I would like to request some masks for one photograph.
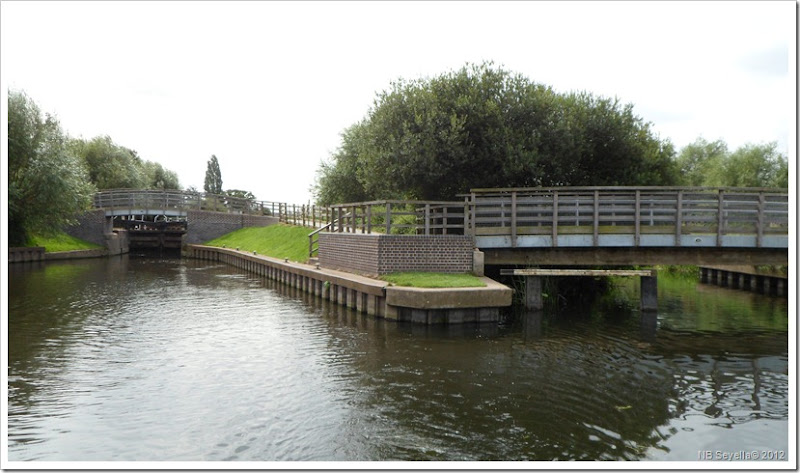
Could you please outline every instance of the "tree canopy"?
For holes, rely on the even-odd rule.
[[[701,137],[683,148],[676,159],[682,177],[680,182],[685,185],[698,186],[755,187],[788,188],[788,159],[777,151],[777,143],[759,144],[747,144],[732,152],[729,151],[727,145],[721,140],[709,142]]]
[[[159,163],[143,160],[136,151],[117,144],[108,136],[99,136],[89,140],[79,138],[70,140],[69,146],[73,152],[83,160],[89,175],[89,179],[101,190],[117,188],[156,189],[180,189],[180,184],[176,173],[166,169]]]
[[[394,82],[388,91],[381,92],[364,120],[343,131],[341,147],[317,170],[316,197],[319,204],[382,198],[450,199],[475,187],[516,187],[570,185],[670,185],[679,182],[672,145],[655,137],[648,124],[634,114],[632,105],[622,105],[618,100],[598,97],[585,93],[559,94],[548,87],[489,64],[465,66],[459,70],[428,79]]]
[[[91,196],[95,189],[88,179],[87,172],[82,162],[67,146],[67,139],[56,119],[49,115],[43,116],[37,105],[23,92],[9,91],[8,98],[8,226],[9,244],[13,246],[24,245],[32,233],[48,234],[52,229],[72,222],[75,216],[90,205]]]

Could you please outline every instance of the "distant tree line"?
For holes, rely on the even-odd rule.
[[[726,143],[721,140],[709,142],[699,137],[695,142],[683,148],[675,160],[681,175],[680,183],[689,186],[713,186],[789,188],[788,161],[786,157],[777,151],[777,143],[759,144],[747,144],[732,152],[728,150]]]
[[[561,93],[485,62],[427,79],[393,82],[388,90],[380,93],[364,119],[343,131],[340,147],[319,166],[313,191],[318,205],[390,198],[425,199],[450,199],[473,188],[492,187],[654,185],[676,185],[788,187],[787,159],[776,151],[777,145],[748,145],[730,154],[722,141],[710,143],[700,139],[677,154],[671,142],[657,137],[647,122],[633,113],[633,105],[584,93]]]
[[[160,164],[142,159],[137,152],[117,144],[107,135],[89,139],[67,137],[55,116],[42,113],[36,103],[22,91],[8,91],[8,218],[9,246],[25,245],[31,234],[47,234],[72,222],[77,214],[90,207],[92,194],[99,190],[117,188],[180,189],[180,184],[176,173],[165,168]]]

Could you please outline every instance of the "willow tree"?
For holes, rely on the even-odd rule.
[[[526,77],[486,64],[465,66],[459,70],[435,77],[410,81],[398,80],[387,90],[380,93],[363,121],[342,134],[342,145],[318,170],[315,190],[319,204],[329,204],[341,196],[362,196],[367,199],[386,198],[449,199],[474,187],[515,187],[569,185],[667,185],[677,183],[677,170],[672,159],[674,152],[670,143],[660,141],[652,132],[649,124],[633,113],[633,106],[585,93],[559,94],[550,87],[532,82]]]
[[[779,150],[776,142],[761,144],[745,144],[731,153],[723,140],[709,142],[702,138],[698,139],[681,149],[676,161],[680,167],[683,184],[695,186],[765,187],[780,188],[788,188],[788,160]]]
[[[43,115],[36,103],[23,92],[9,90],[8,97],[8,237],[10,246],[25,245],[32,233],[47,234],[73,222],[77,214],[89,207],[94,187],[90,184],[86,170],[81,161],[67,146],[67,138],[54,116]]]

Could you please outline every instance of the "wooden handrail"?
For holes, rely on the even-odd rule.
[[[657,191],[672,192],[680,190],[691,192],[712,192],[716,191],[749,193],[770,192],[777,192],[788,193],[788,189],[784,188],[740,187],[729,187],[691,186],[566,186],[562,187],[556,186],[548,187],[497,188],[479,188],[471,189],[469,194],[458,194],[457,197],[466,197],[472,194],[491,193],[528,192],[547,193],[555,191],[563,192],[580,191],[633,191],[637,190],[646,191]]]

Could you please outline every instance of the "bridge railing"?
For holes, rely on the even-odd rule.
[[[310,205],[299,205],[282,202],[260,201],[224,195],[176,190],[111,189],[99,192],[94,195],[93,207],[123,213],[127,212],[131,214],[159,212],[165,214],[173,214],[185,212],[189,210],[201,210],[278,217],[282,222],[314,227],[325,222],[330,212],[327,208]]]
[[[602,235],[634,235],[633,243],[637,246],[645,234],[674,235],[673,245],[680,246],[682,237],[694,235],[715,235],[717,244],[721,244],[725,235],[755,235],[755,246],[761,247],[765,237],[771,235],[786,235],[788,231],[788,193],[773,189],[750,188],[630,187],[563,187],[559,188],[475,189],[465,197],[470,209],[468,232],[476,236],[511,236],[511,247],[516,246],[518,235],[548,235],[553,246],[558,246],[558,235],[583,235],[591,241],[585,246],[598,246]]]

